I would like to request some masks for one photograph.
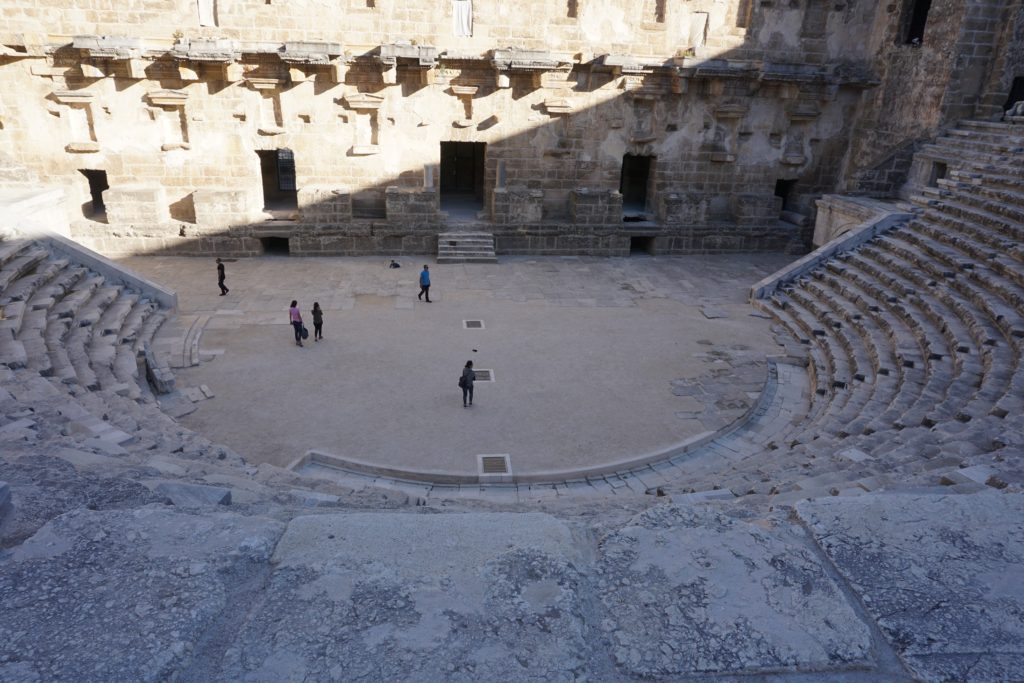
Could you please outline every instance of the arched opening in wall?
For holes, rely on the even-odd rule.
[[[930,10],[931,0],[909,0],[905,6],[904,15],[903,43],[911,45],[920,45],[923,43],[925,27],[929,10]]]
[[[650,220],[647,210],[648,191],[651,179],[651,171],[655,157],[650,156],[625,154],[623,158],[619,191],[622,196],[623,222],[637,222]]]
[[[290,251],[289,243],[289,239],[285,237],[268,236],[260,238],[261,249],[264,255],[289,255]]]
[[[87,218],[100,222],[106,222],[106,210],[102,193],[109,188],[106,170],[80,169],[79,171],[87,180],[90,197],[90,201],[82,204],[83,215]]]
[[[1008,97],[1003,107],[1003,112],[1010,110],[1018,101],[1024,101],[1024,76],[1016,76],[1013,80]]]
[[[257,150],[260,159],[264,207],[264,211],[276,219],[293,219],[298,206],[297,200],[296,176],[294,155],[291,149]]]
[[[440,143],[440,205],[442,210],[448,213],[449,219],[475,219],[477,214],[483,207],[485,159],[486,143],[448,141]]]

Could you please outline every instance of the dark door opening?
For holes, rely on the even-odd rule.
[[[297,207],[297,199],[295,161],[293,152],[288,149],[256,151],[260,159],[264,205],[264,210],[271,213],[279,211],[289,213],[288,218]]]
[[[650,255],[654,255],[655,238],[652,236],[630,236],[630,255],[639,255],[643,254]]]
[[[938,187],[938,180],[946,177],[948,168],[946,163],[937,161],[932,163],[931,169],[928,182],[928,187]]]
[[[476,212],[483,208],[484,190],[485,143],[461,142],[441,142],[440,169],[440,192],[441,208],[449,213],[449,217],[456,217],[459,212],[475,219]]]
[[[285,237],[261,237],[260,241],[263,253],[267,255],[287,255],[290,253],[289,244],[289,239]]]
[[[623,221],[642,220],[646,218],[648,188],[653,157],[649,156],[641,156],[626,154],[623,159],[619,190],[622,195],[623,205]]]
[[[910,0],[910,7],[907,8],[907,14],[905,19],[906,30],[904,38],[904,43],[912,45],[921,45],[923,42],[925,26],[929,9],[930,11],[931,0]]]
[[[796,179],[777,179],[774,192],[775,196],[779,197],[783,200],[781,209],[784,211],[795,211],[794,191],[797,181]]]
[[[83,204],[82,207],[84,216],[98,221],[106,221],[106,211],[102,193],[109,188],[106,171],[102,170],[94,170],[80,169],[80,173],[84,175],[88,182],[91,201]]]
[[[1004,112],[1009,110],[1017,102],[1024,100],[1024,77],[1018,76],[1013,79],[1009,95],[1003,107]]]

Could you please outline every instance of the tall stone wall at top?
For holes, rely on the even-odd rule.
[[[1004,15],[999,43],[992,47],[992,63],[987,81],[987,85],[979,107],[978,115],[990,119],[1001,117],[1015,79],[1024,79],[1024,2],[1018,0],[1014,3],[1009,3]]]
[[[879,86],[866,92],[859,112],[841,187],[845,190],[890,197],[906,179],[912,155],[918,144],[935,136],[941,128],[975,115],[984,96],[989,76],[1000,57],[1013,48],[1006,40],[1004,28],[1015,0],[932,0],[920,35],[913,30],[915,4],[924,4],[922,0],[902,0],[881,6],[869,34],[874,70],[879,78]],[[1002,92],[1003,98],[1010,87],[1007,83]]]
[[[447,220],[438,197],[442,142],[485,143],[478,184],[482,220],[503,249],[551,253],[624,253],[635,235],[653,239],[659,253],[777,249],[796,241],[809,242],[816,196],[835,190],[844,163],[853,185],[889,187],[892,177],[862,172],[884,163],[897,168],[921,130],[931,130],[974,96],[967,91],[944,95],[955,57],[937,48],[944,39],[966,45],[963,0],[935,0],[924,46],[896,46],[897,18],[862,0],[828,4],[695,0],[683,5],[654,0],[518,4],[476,3],[471,35],[459,35],[452,21],[453,2],[349,0],[325,6],[303,1],[273,4],[208,0],[121,3],[115,11],[99,0],[0,0],[7,32],[0,36],[0,147],[18,169],[66,186],[74,234],[102,252],[259,253],[262,239],[286,237],[299,253],[391,253],[431,251]],[[265,213],[267,156],[280,150],[294,160],[295,205],[285,212]],[[649,170],[639,225],[623,223],[622,179],[626,157],[647,157]],[[105,214],[96,213],[96,194],[102,189]]]

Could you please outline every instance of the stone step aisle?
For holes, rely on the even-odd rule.
[[[494,240],[492,233],[476,232],[451,232],[438,234],[438,248],[437,263],[497,263],[497,258],[495,253]]]

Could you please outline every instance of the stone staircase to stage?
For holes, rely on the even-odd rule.
[[[497,263],[495,251],[493,234],[483,232],[451,232],[438,234],[438,246],[437,263]]]

